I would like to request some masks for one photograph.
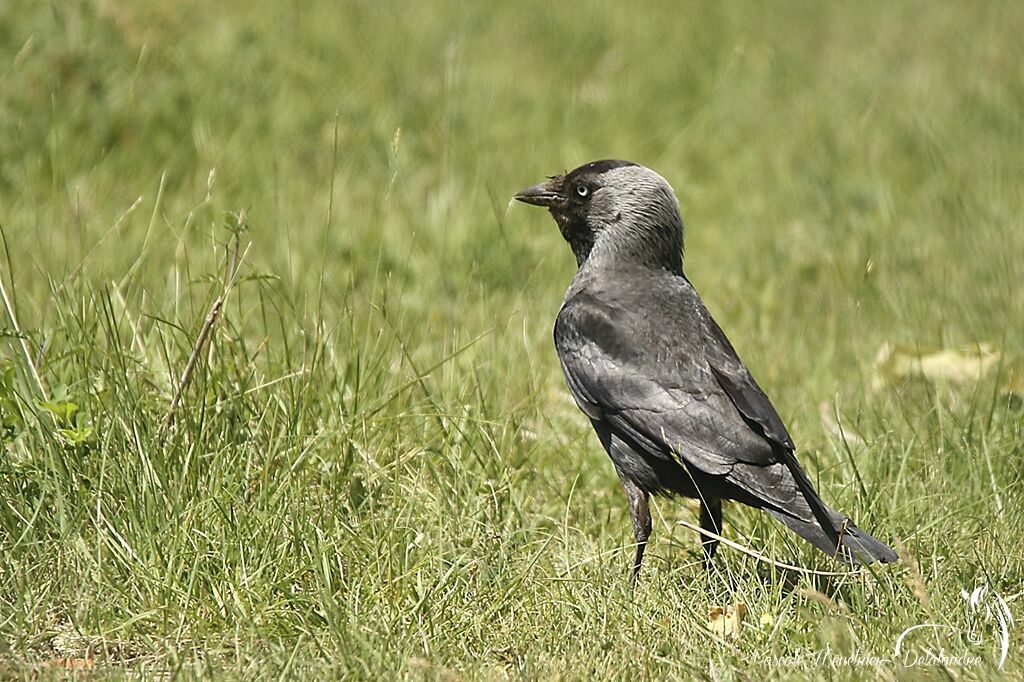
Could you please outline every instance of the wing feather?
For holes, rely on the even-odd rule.
[[[675,458],[709,475],[725,475],[739,462],[757,466],[767,466],[779,461],[771,442],[751,426],[702,353],[677,353],[685,340],[674,334],[659,338],[666,330],[654,329],[642,310],[618,306],[582,292],[565,303],[556,323],[556,343],[567,384],[579,407],[592,419],[603,421],[642,447],[651,458]]]

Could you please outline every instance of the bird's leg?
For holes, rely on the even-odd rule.
[[[639,575],[647,542],[652,530],[652,522],[649,507],[649,494],[635,483],[624,476],[620,476],[621,483],[627,497],[631,516],[633,533],[637,544],[631,579],[631,584],[635,585]]]
[[[722,531],[722,512],[721,499],[716,498],[704,497],[701,502],[699,523],[702,529],[720,535]],[[713,559],[719,544],[719,540],[702,535],[702,545],[705,556],[705,568],[710,571]]]

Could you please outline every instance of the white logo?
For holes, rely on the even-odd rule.
[[[968,640],[975,645],[983,644],[984,638],[981,629],[984,621],[990,622],[995,621],[999,636],[999,654],[998,668],[1001,669],[1008,655],[1009,643],[1009,632],[1013,625],[1013,617],[1006,602],[999,594],[990,593],[987,587],[981,586],[969,593],[965,590],[961,590],[961,596],[967,601],[968,615],[968,626],[966,630],[954,626],[930,623],[915,625],[904,630],[896,640],[893,654],[894,658],[908,660],[908,654],[904,653],[904,640],[913,632],[924,629],[948,629],[957,632],[966,632]],[[913,662],[926,663],[930,661],[916,657]],[[937,657],[933,653],[928,657]]]

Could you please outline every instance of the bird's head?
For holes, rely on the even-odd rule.
[[[601,160],[584,165],[566,174],[549,177],[547,181],[522,190],[515,195],[515,200],[548,208],[573,251],[579,267],[588,262],[642,266],[682,273],[683,225],[674,191],[665,179],[650,169],[630,162],[615,160]]]

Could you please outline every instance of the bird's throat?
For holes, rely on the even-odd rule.
[[[570,247],[576,259],[578,268],[582,266],[589,256],[594,246],[595,240],[595,234],[588,225],[573,221],[568,217],[551,211],[561,234]]]

